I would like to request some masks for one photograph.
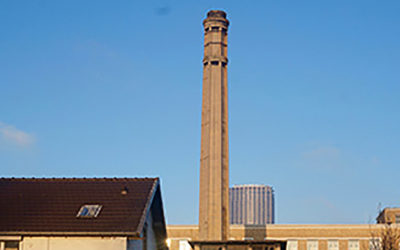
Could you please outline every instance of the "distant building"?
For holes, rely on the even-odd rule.
[[[59,250],[74,249],[97,250],[148,250],[165,249],[166,229],[159,180],[158,178],[46,178],[42,179],[30,178],[0,178],[0,250]]]
[[[230,205],[230,224],[260,225],[271,224],[275,224],[274,199],[274,192],[272,187],[265,185],[259,185],[251,184],[249,185],[235,185],[229,189]]]
[[[386,208],[380,212],[377,218],[377,223],[382,224],[400,224],[400,208]]]

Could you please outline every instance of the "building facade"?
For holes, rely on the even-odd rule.
[[[313,225],[308,224],[296,225],[271,224],[267,225],[231,225],[229,239],[233,241],[242,240],[249,242],[256,242],[272,240],[286,241],[286,250],[376,250],[373,246],[374,242],[379,241],[377,237],[382,230],[385,230],[385,224],[353,224],[331,225],[327,224]],[[198,227],[195,225],[168,225],[167,230],[168,238],[167,242],[170,250],[191,250],[189,242],[198,240]],[[400,224],[392,224],[393,229],[400,230]],[[254,246],[250,248],[245,249],[264,250],[266,249]],[[229,250],[244,249],[237,247],[228,247]]]
[[[274,191],[272,187],[265,185],[259,185],[252,184],[248,185],[235,185],[229,189],[230,205],[230,224],[262,225],[267,224],[272,224],[275,222],[274,205]]]

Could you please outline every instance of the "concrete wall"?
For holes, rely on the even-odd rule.
[[[21,246],[21,250],[69,250],[74,249],[78,250],[82,249],[87,250],[127,250],[127,241],[126,237],[24,237]]]

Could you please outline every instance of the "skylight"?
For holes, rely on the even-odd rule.
[[[83,205],[80,209],[76,216],[80,218],[96,218],[99,214],[102,208],[102,205],[94,204],[96,205]]]

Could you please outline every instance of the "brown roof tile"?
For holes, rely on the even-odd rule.
[[[89,233],[106,233],[128,235],[134,235],[140,233],[142,216],[146,210],[146,206],[153,194],[159,178],[46,178],[42,179],[28,178],[0,178],[0,233],[11,232],[53,232],[78,233],[82,232]],[[98,204],[103,206],[97,218],[77,218],[77,214],[81,206],[86,204]],[[120,191],[127,190],[125,195]]]

